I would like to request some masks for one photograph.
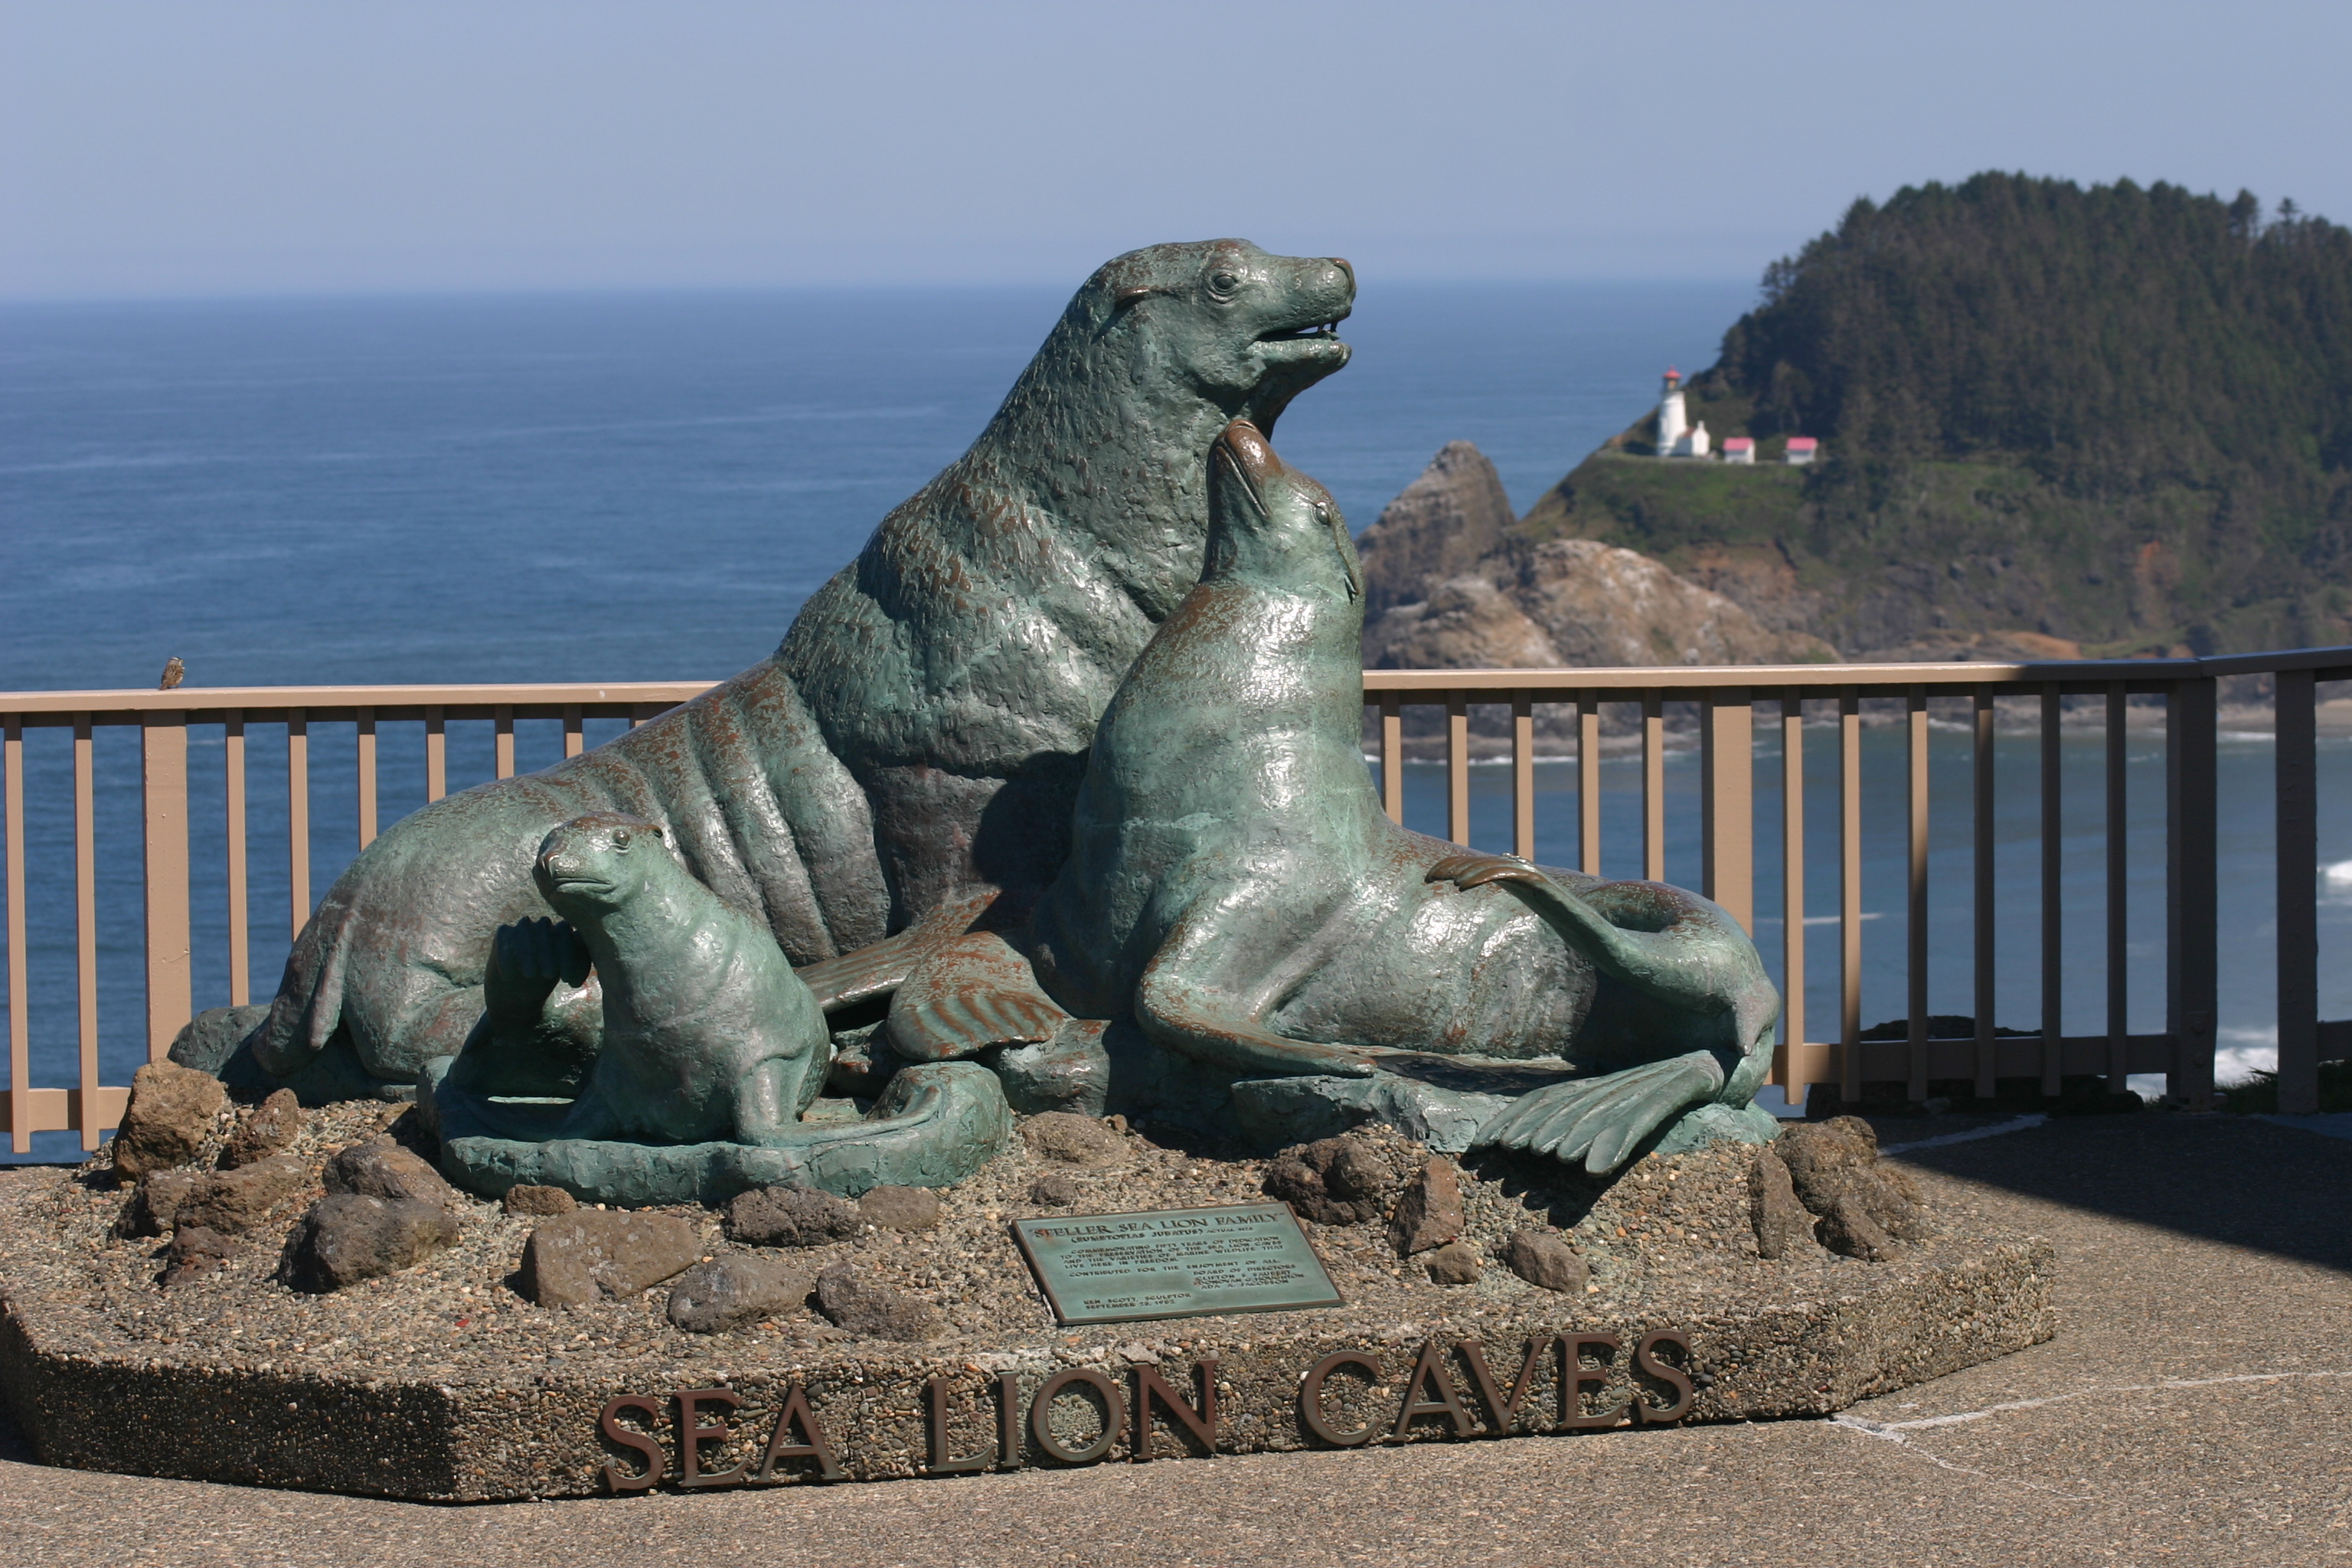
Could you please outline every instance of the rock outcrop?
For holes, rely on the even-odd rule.
[[[1357,542],[1364,573],[1368,623],[1394,606],[1423,598],[1431,585],[1468,573],[1512,532],[1517,518],[1494,465],[1472,442],[1456,440],[1443,447],[1421,475],[1392,500]]]

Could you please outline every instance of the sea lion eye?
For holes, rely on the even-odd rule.
[[[616,829],[612,836],[612,843],[614,849],[620,851],[626,851],[630,847],[631,834],[626,829]]]
[[[1209,289],[1213,296],[1222,299],[1231,298],[1240,289],[1241,279],[1236,274],[1229,270],[1221,269],[1212,274],[1208,281]]]

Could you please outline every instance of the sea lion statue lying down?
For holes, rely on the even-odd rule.
[[[1278,1079],[1402,1078],[1518,1090],[1467,1142],[1537,1152],[1607,1173],[1696,1110],[1717,1135],[1769,1139],[1771,1121],[1749,1103],[1767,1069],[1780,1002],[1745,931],[1708,900],[1657,882],[1612,881],[1465,849],[1400,827],[1384,815],[1360,755],[1362,580],[1353,544],[1327,490],[1281,461],[1256,426],[1236,419],[1212,448],[1209,544],[1203,575],[1136,660],[1101,721],[1076,805],[1072,851],[1024,931],[973,931],[935,945],[896,997],[886,1030],[900,1056],[931,1061],[1025,1042],[1029,1059],[1101,1054],[1105,1020],[1130,1020],[1156,1047],[1201,1072],[1236,1081],[1236,1100]],[[1065,1078],[1118,1068],[1064,1059]]]

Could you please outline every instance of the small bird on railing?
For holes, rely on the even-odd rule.
[[[169,658],[162,673],[158,689],[168,691],[177,687],[184,678],[184,670],[183,660],[177,655]]]

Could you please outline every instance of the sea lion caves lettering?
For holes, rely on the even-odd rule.
[[[1290,1375],[1297,1432],[1308,1446],[1343,1448],[1430,1439],[1454,1440],[1674,1424],[1689,1415],[1696,1395],[1689,1337],[1678,1330],[1654,1330],[1633,1342],[1605,1332],[1564,1331],[1528,1337],[1516,1357],[1492,1361],[1479,1340],[1426,1341],[1407,1364],[1393,1352],[1355,1348],[1330,1353]],[[1047,1374],[932,1375],[922,1384],[923,1476],[968,1475],[1045,1464],[1080,1468],[1118,1457],[1135,1464],[1168,1455],[1209,1457],[1233,1449],[1234,1375],[1208,1355],[1193,1361],[1181,1377],[1148,1362],[1115,1371],[1075,1366]],[[837,1452],[803,1386],[793,1384],[772,1415],[737,1424],[748,1397],[726,1386],[617,1395],[603,1406],[596,1427],[608,1450],[604,1479],[612,1492],[646,1491],[668,1482],[686,1489],[847,1479],[856,1457]]]

